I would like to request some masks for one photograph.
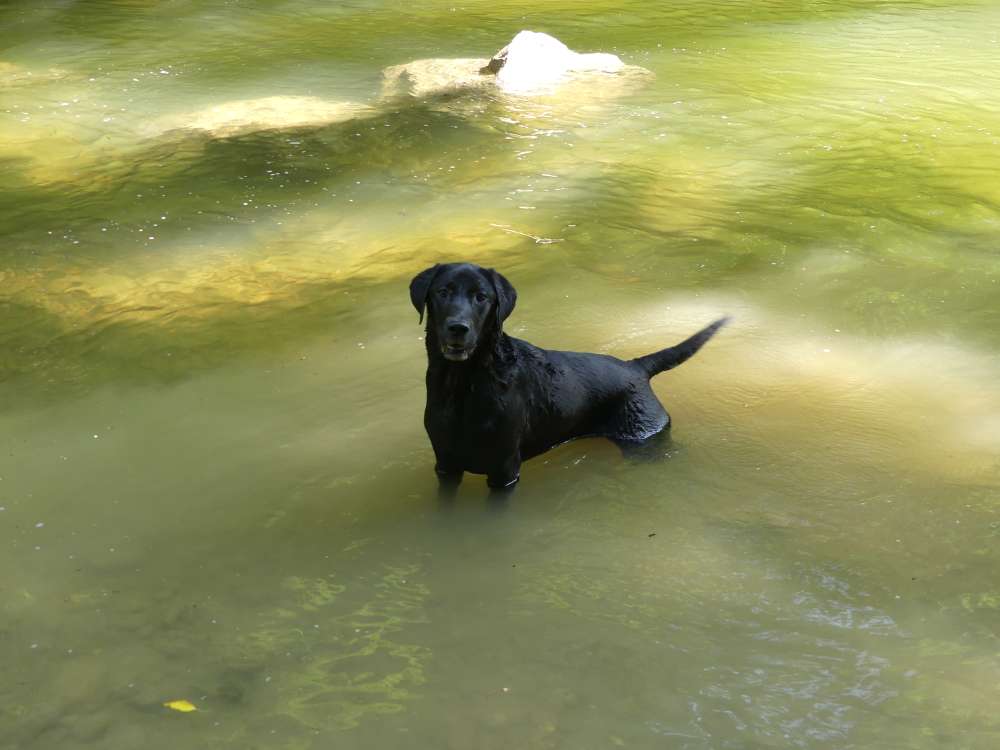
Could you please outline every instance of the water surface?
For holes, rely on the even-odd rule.
[[[608,3],[166,2],[6,3],[0,11],[0,601],[0,749],[212,747],[298,749],[341,747],[995,748],[1000,742],[1000,585],[1000,356],[1000,9],[986,2]],[[520,290],[509,331],[543,346],[636,356],[674,342],[725,312],[736,321],[688,364],[653,381],[676,421],[672,437],[641,462],[598,440],[575,441],[528,463],[506,508],[487,503],[483,478],[468,476],[454,504],[438,503],[429,444],[422,430],[424,343],[405,285],[424,266],[456,258],[498,267]],[[551,32],[577,49],[609,51],[656,74],[647,86],[515,100],[488,93],[384,99],[382,69],[424,57],[487,57],[522,27]],[[289,127],[208,132],[187,127],[207,111],[278,96]],[[184,697],[200,709],[183,715],[161,705]]]

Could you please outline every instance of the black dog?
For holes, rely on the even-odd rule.
[[[465,264],[437,264],[417,275],[410,284],[410,295],[422,323],[425,307],[428,315],[425,339],[429,363],[426,377],[427,397],[424,422],[436,455],[436,470],[440,477],[458,481],[464,471],[486,474],[490,488],[510,487],[519,479],[520,463],[570,439],[586,436],[604,436],[620,442],[642,443],[670,426],[670,418],[650,387],[650,377],[679,365],[696,353],[729,319],[720,319],[677,345],[627,362],[607,355],[544,350],[503,333],[502,324],[514,308],[517,294],[508,280],[494,270]]]

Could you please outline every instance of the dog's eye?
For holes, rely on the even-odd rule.
[[[487,296],[482,292],[476,292],[474,296],[476,302],[481,303],[485,302],[487,300]]]
[[[444,298],[448,296],[449,292],[447,288],[441,288],[437,293],[438,297]]]

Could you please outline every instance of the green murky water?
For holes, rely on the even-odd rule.
[[[1000,742],[1000,254],[1000,6],[973,2],[423,2],[9,2],[0,7],[0,679],[0,749],[234,748],[996,748]],[[454,506],[439,506],[422,422],[424,349],[405,287],[414,271],[447,258],[498,266],[521,292],[510,330],[543,346],[637,355],[679,339],[724,311],[736,322],[687,365],[654,381],[676,424],[660,460],[633,464],[603,441],[577,441],[531,462],[505,511],[487,504],[483,479],[468,477]],[[525,101],[480,91],[440,96],[383,96],[382,69],[426,57],[486,57],[522,27],[551,32],[576,49],[609,51],[656,74],[644,87],[597,86]],[[200,709],[183,715],[161,705],[183,697]]]

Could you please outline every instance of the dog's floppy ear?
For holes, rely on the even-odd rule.
[[[497,300],[496,305],[497,329],[501,328],[503,321],[507,319],[515,307],[517,296],[516,290],[504,276],[493,269],[489,269],[489,273]]]
[[[440,263],[435,265],[417,274],[412,280],[409,287],[411,300],[412,303],[420,315],[419,322],[423,323],[424,312],[426,305],[427,298],[432,282],[442,267]]]

